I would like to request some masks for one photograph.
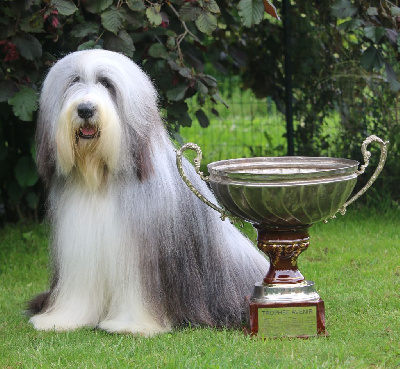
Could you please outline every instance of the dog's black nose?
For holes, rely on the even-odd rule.
[[[83,119],[88,119],[92,117],[94,115],[95,111],[95,107],[93,104],[89,103],[80,103],[77,108],[77,112],[79,117]]]

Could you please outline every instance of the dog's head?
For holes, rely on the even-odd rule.
[[[36,138],[38,171],[47,184],[54,175],[67,177],[71,175],[77,176],[90,188],[97,188],[111,175],[126,171],[135,171],[140,179],[146,178],[151,172],[150,146],[151,135],[162,127],[157,105],[157,94],[151,82],[144,72],[129,59],[121,54],[103,50],[87,50],[69,54],[54,65],[49,72],[44,82],[41,94],[39,117]]]

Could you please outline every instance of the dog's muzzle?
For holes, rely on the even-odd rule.
[[[84,120],[84,124],[80,127],[76,133],[77,138],[92,139],[98,137],[100,132],[96,125],[90,124],[89,120],[95,115],[96,111],[96,106],[91,103],[86,102],[80,103],[77,107],[77,112],[78,116]]]

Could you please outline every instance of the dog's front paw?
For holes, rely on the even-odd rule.
[[[32,316],[29,321],[33,325],[36,330],[51,331],[67,331],[76,329],[82,327],[87,326],[91,326],[93,327],[97,324],[86,322],[82,322],[77,320],[70,317],[64,316],[60,314],[52,313],[45,313]]]
[[[161,325],[154,322],[134,323],[136,322],[121,320],[115,320],[111,319],[102,321],[97,327],[108,332],[113,333],[127,333],[135,335],[140,335],[146,337],[150,337],[159,334],[163,333],[170,332],[172,329],[170,325]]]

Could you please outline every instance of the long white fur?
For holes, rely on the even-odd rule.
[[[52,227],[51,247],[52,253],[53,279],[51,289],[42,296],[41,304],[29,321],[39,330],[68,330],[85,326],[96,327],[112,332],[126,332],[150,335],[171,330],[174,326],[191,325],[239,326],[244,304],[244,296],[251,293],[254,283],[262,278],[268,270],[268,262],[242,234],[227,221],[221,221],[217,213],[206,206],[191,193],[181,179],[175,166],[175,151],[162,124],[157,105],[157,95],[151,82],[138,66],[121,54],[100,50],[75,52],[63,58],[50,70],[42,89],[37,135],[37,160],[39,172],[49,189],[48,217]],[[80,126],[88,123],[99,126],[100,137],[90,140],[77,139],[76,133]],[[195,174],[192,166],[185,161],[185,169],[193,183],[211,200],[215,200],[205,184]],[[94,116],[85,122],[77,113],[77,106],[83,102],[90,102],[97,108]],[[111,89],[100,82],[105,78],[113,85]]]

